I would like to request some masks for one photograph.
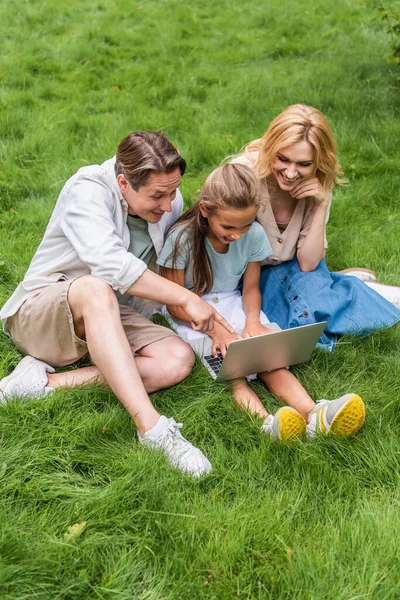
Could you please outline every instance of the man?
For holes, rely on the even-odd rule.
[[[163,244],[165,233],[182,212],[182,197],[177,189],[187,164],[164,135],[156,132],[133,132],[120,143],[115,157],[101,164],[80,169],[63,187],[41,243],[22,282],[0,312],[5,331],[25,356],[13,373],[0,382],[0,401],[14,396],[33,397],[44,395],[61,386],[74,386],[95,380],[106,382],[128,411],[137,426],[139,440],[142,444],[162,449],[173,464],[195,476],[210,472],[211,465],[204,455],[181,435],[179,423],[158,414],[147,394],[180,382],[190,373],[194,359],[191,349],[170,330],[155,324],[137,310],[150,312],[149,306],[141,299],[179,306],[191,317],[193,327],[201,331],[211,329],[215,320],[230,328],[220,315],[193,293],[163,278],[151,270]],[[94,365],[63,373],[56,373],[54,367],[72,364],[88,353]]]

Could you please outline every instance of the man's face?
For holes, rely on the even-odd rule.
[[[160,221],[165,212],[172,212],[172,202],[176,195],[176,190],[180,183],[181,179],[180,169],[178,168],[169,174],[165,173],[153,172],[148,179],[145,185],[140,186],[137,191],[133,189],[131,185],[122,174],[117,175],[118,184],[122,194],[128,205],[128,214],[138,216],[150,223],[155,223]]]

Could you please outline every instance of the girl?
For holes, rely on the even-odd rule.
[[[269,333],[268,320],[260,311],[261,299],[259,288],[260,262],[271,254],[271,247],[267,237],[260,224],[255,222],[260,206],[259,184],[252,170],[243,165],[226,164],[216,169],[208,178],[201,192],[198,202],[177,221],[170,231],[163,249],[157,260],[165,277],[193,291],[215,307],[235,329],[236,333],[230,334],[217,324],[206,334],[200,334],[190,328],[190,319],[182,309],[167,305],[171,321],[180,336],[190,343],[198,336],[211,335],[214,355],[219,349],[224,356],[230,342],[237,339]],[[275,416],[269,415],[257,396],[248,386],[244,378],[232,381],[232,393],[239,407],[263,418],[262,429],[273,438],[283,440],[303,436],[305,429],[311,437],[318,431],[335,433],[344,437],[356,432],[364,422],[365,410],[361,397],[351,393],[332,401],[323,400],[316,405],[296,378],[289,370],[282,368],[274,371],[259,373],[258,376],[273,393],[279,396],[289,405],[278,410]],[[243,288],[241,296],[238,286],[243,277]]]
[[[259,178],[263,205],[257,215],[272,245],[273,253],[263,261],[260,283],[263,310],[267,310],[269,318],[285,328],[326,320],[328,324],[317,345],[333,351],[339,334],[365,335],[379,328],[392,326],[400,320],[400,288],[375,283],[375,273],[364,269],[348,269],[341,273],[330,273],[326,265],[325,254],[327,243],[325,232],[334,184],[342,184],[334,139],[327,120],[317,109],[303,105],[292,105],[276,117],[263,137],[249,144],[242,155],[235,158],[232,162],[248,165]]]

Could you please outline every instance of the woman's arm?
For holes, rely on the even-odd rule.
[[[298,199],[312,197],[315,202],[315,206],[314,213],[310,227],[301,247],[297,251],[297,257],[301,271],[308,272],[315,270],[319,263],[325,256],[325,232],[326,218],[329,205],[330,197],[328,193],[322,186],[318,179],[315,177],[298,185],[291,193],[292,197]]]
[[[301,270],[305,272],[315,271],[319,263],[326,256],[325,243],[325,227],[327,208],[317,204],[314,211],[314,215],[308,232],[301,247],[297,251],[297,257],[299,264]]]

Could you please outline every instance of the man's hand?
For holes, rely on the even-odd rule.
[[[233,329],[225,319],[214,309],[199,297],[192,292],[184,288],[183,284],[183,280],[178,282],[162,277],[147,268],[143,273],[127,291],[129,295],[145,298],[174,307],[182,309],[190,321],[192,328],[205,333],[214,328],[214,322],[218,323],[229,332],[233,334]],[[179,319],[184,316],[176,314]],[[183,270],[182,269],[181,274],[183,278]],[[170,313],[174,315],[175,311]]]
[[[182,308],[191,320],[191,327],[195,330],[200,331],[205,333],[214,329],[215,322],[217,323],[228,332],[232,334],[234,331],[227,321],[213,308],[207,303],[199,297],[191,293],[189,298],[183,303]]]

